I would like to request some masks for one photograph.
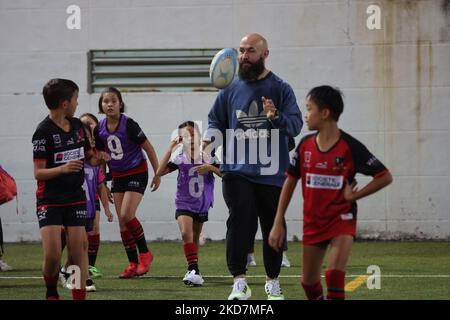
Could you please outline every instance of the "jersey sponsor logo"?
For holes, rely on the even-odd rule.
[[[256,128],[262,125],[267,122],[267,117],[264,111],[258,112],[258,107],[257,103],[254,99],[250,104],[248,114],[245,112],[241,110],[237,110],[236,112],[236,116],[239,122],[248,128]]]
[[[34,140],[33,143],[33,151],[35,152],[40,151],[45,152],[46,150],[46,141],[45,139],[42,139],[38,140]]]
[[[374,156],[373,156],[367,161],[367,165],[369,166],[373,166],[375,165],[380,161]]]
[[[46,219],[47,210],[48,209],[44,206],[38,208],[37,213],[38,221],[42,221],[42,220]]]
[[[79,160],[84,159],[84,149],[85,148],[81,147],[80,148],[64,151],[55,153],[54,158],[54,160],[55,164],[64,163],[74,160]]]
[[[75,144],[74,138],[70,138],[69,141],[68,139],[66,144],[69,145]]]
[[[128,187],[139,188],[140,186],[140,182],[138,181],[129,181],[128,186]]]
[[[307,173],[306,176],[306,186],[310,188],[319,189],[323,189],[340,190],[343,186],[343,180],[344,182],[343,176],[321,175],[317,174]]]
[[[315,168],[322,169],[326,169],[328,168],[328,164],[327,161],[323,161],[325,162],[320,162],[316,163]]]
[[[349,220],[353,220],[353,215],[352,213],[349,213],[345,214],[341,214],[340,216],[342,221],[343,220],[345,221]]]
[[[61,142],[61,138],[59,134],[55,134],[54,136],[53,134],[53,139],[55,144],[60,144]]]
[[[79,219],[85,219],[87,215],[87,211],[85,210],[76,210],[76,218]]]
[[[304,165],[302,166],[309,168],[310,168],[310,164],[312,152],[310,151],[305,151],[304,154]]]
[[[335,166],[334,165],[333,170],[340,170],[345,169],[344,164],[344,157],[342,156],[337,156],[339,157],[335,157],[335,164],[334,162]]]

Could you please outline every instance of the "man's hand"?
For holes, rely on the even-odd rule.
[[[275,118],[277,109],[275,107],[272,100],[270,99],[266,99],[263,95],[262,98],[263,108],[266,113],[267,118],[271,120]]]

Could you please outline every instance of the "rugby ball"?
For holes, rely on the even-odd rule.
[[[238,54],[236,50],[232,48],[225,48],[216,53],[211,63],[209,72],[210,80],[213,86],[219,89],[223,89],[227,87],[233,80],[237,72],[238,68]]]

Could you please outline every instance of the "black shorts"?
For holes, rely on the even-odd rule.
[[[176,220],[179,216],[187,216],[191,217],[194,221],[202,223],[208,221],[208,212],[203,212],[199,213],[187,210],[179,209],[181,210],[176,210],[175,216]]]
[[[124,193],[128,191],[136,192],[144,194],[148,183],[148,171],[136,174],[117,178],[113,178],[111,192],[114,193]]]
[[[95,204],[96,211],[101,211],[100,205],[100,201],[98,199],[97,201],[96,199]]]
[[[59,225],[67,227],[76,226],[86,226],[87,212],[85,203],[80,205],[66,206],[50,206],[42,205],[37,207],[37,212],[36,212],[40,228],[46,226],[55,225]]]

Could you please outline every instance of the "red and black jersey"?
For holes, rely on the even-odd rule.
[[[385,174],[388,170],[363,144],[345,132],[341,131],[341,136],[335,145],[325,152],[319,150],[316,139],[318,133],[305,136],[299,144],[292,158],[287,174],[302,181],[302,190],[304,202],[304,212],[303,243],[312,244],[328,240],[340,234],[350,234],[354,236],[356,231],[356,223],[357,207],[356,203],[351,203],[345,200],[343,192],[346,180],[351,183],[357,173],[377,177]]]
[[[46,168],[52,168],[60,166],[72,160],[84,160],[86,151],[90,150],[90,145],[85,133],[83,126],[80,120],[76,118],[66,118],[70,123],[70,130],[66,132],[58,126],[47,116],[38,126],[32,138],[33,148],[33,157],[34,161],[46,161]],[[58,206],[64,206],[85,203],[86,196],[82,186],[84,182],[84,171],[80,170],[79,172],[73,173],[62,174],[52,179],[38,181],[38,187],[36,193],[37,201],[37,205]]]

